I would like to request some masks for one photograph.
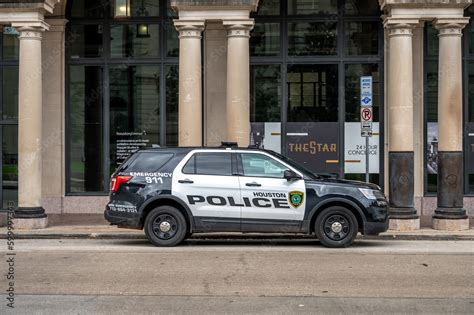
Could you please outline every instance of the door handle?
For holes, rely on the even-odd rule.
[[[185,180],[178,180],[178,183],[186,184],[190,184],[194,183],[193,181],[188,179],[183,179]]]
[[[253,183],[247,183],[244,185],[251,187],[261,187],[261,184],[260,184],[256,182],[251,182]]]

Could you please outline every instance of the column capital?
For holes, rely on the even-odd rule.
[[[388,37],[395,36],[412,36],[414,27],[415,28],[420,25],[420,21],[417,19],[400,18],[396,18],[386,17],[383,23],[384,27],[388,30]]]
[[[28,26],[24,27],[19,27],[17,28],[19,33],[19,40],[26,40],[24,39],[33,40],[42,40],[42,34],[45,30],[44,28],[40,27],[35,27]]]
[[[246,20],[227,20],[223,21],[224,28],[225,26],[227,30],[227,36],[230,37],[242,37],[249,38],[250,36],[250,32],[253,28],[255,23],[253,19],[250,19]]]
[[[438,18],[433,21],[433,25],[439,32],[438,37],[446,36],[457,36],[462,37],[462,31],[469,22],[469,17],[463,17],[461,18]]]
[[[173,21],[176,29],[179,33],[179,38],[196,38],[200,39],[202,37],[201,34],[204,29],[205,23],[203,20],[189,20],[187,21],[185,20],[176,19]]]

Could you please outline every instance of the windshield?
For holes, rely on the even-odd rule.
[[[266,151],[280,159],[304,174],[304,176],[306,176],[312,179],[321,179],[321,176],[318,175],[309,170],[300,164],[294,161],[289,158],[282,155],[276,152],[270,150],[266,150]]]

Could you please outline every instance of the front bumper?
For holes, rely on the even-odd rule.
[[[379,222],[365,222],[364,225],[363,234],[366,235],[378,235],[379,233],[386,232],[388,229],[389,225],[389,221],[388,216],[385,221]]]

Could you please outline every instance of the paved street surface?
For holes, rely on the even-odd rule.
[[[336,314],[383,313],[474,314],[474,241],[396,241],[359,240],[353,247],[346,249],[326,249],[315,240],[194,240],[174,248],[155,248],[143,240],[69,239],[53,239],[33,240],[15,240],[15,313],[26,314],[43,313],[47,314],[126,313],[207,313],[261,313],[276,314],[313,313]],[[4,275],[7,269],[6,239],[0,249],[4,257],[0,267]],[[5,295],[1,300],[0,314],[7,310]],[[5,276],[2,276],[2,293],[7,287]]]

